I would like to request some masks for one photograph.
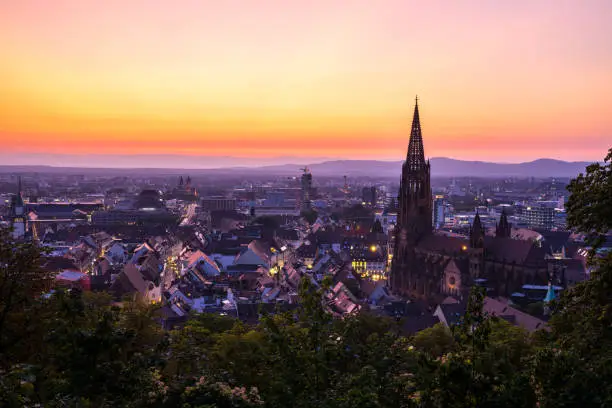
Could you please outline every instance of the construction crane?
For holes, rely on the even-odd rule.
[[[347,195],[350,194],[350,188],[348,184],[347,178],[346,174],[344,177],[344,185],[341,189],[340,187],[340,191]]]

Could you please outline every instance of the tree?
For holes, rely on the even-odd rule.
[[[152,317],[151,307],[145,305],[124,303],[122,309],[110,303],[101,303],[99,298],[94,297],[92,302],[78,290],[73,289],[69,292],[56,292],[48,306],[54,310],[45,341],[45,349],[41,359],[34,384],[43,402],[67,396],[80,404],[128,406],[147,406],[163,396],[165,385],[159,380],[164,351],[161,334]]]
[[[209,382],[205,377],[201,377],[194,385],[186,387],[181,397],[181,407],[186,408],[252,408],[264,405],[256,388],[232,387],[225,383],[219,382]],[[175,405],[167,405],[170,407]]]
[[[551,331],[549,339],[553,342],[538,352],[534,359],[533,371],[534,384],[541,407],[578,406],[605,406],[612,403],[612,326],[612,253],[596,258],[596,251],[601,242],[602,235],[612,229],[612,173],[611,168],[612,148],[602,165],[596,164],[588,166],[586,175],[581,174],[569,184],[568,189],[571,193],[567,206],[569,226],[590,236],[592,245],[590,260],[593,267],[589,279],[563,292],[555,306],[555,312],[550,322]]]
[[[42,295],[50,289],[53,275],[41,267],[42,253],[40,248],[33,242],[20,242],[13,239],[10,230],[0,228],[0,368],[7,363],[9,357],[7,353],[15,355],[28,348],[35,332],[40,328],[39,324],[44,313],[39,300]]]
[[[567,188],[571,194],[566,205],[568,226],[590,235],[593,245],[599,245],[603,234],[607,233],[611,229],[612,219],[612,147],[604,160],[604,164],[595,163],[590,165],[586,168],[586,174],[581,174],[575,179],[571,180]]]
[[[449,329],[443,323],[439,323],[434,326],[421,331],[416,334],[413,339],[413,344],[417,349],[427,353],[434,357],[439,357],[453,351],[456,347],[455,341]]]

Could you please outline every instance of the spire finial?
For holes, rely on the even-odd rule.
[[[415,97],[415,105],[418,106],[418,101],[419,99],[417,94]]]
[[[409,169],[413,171],[420,171],[426,166],[425,159],[419,114],[418,99],[418,95],[415,98],[416,105],[415,103],[412,125],[409,143],[406,160],[406,163]]]

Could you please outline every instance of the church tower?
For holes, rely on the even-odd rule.
[[[402,167],[402,173],[398,198],[398,215],[395,233],[395,243],[391,275],[391,288],[395,293],[424,292],[425,279],[417,272],[414,256],[414,249],[421,238],[432,233],[432,199],[430,179],[430,163],[425,160],[424,149],[419,113],[418,98],[416,98],[410,137],[406,159]]]
[[[22,189],[21,181],[21,177],[19,177],[18,182],[18,190],[16,195],[12,199],[10,210],[10,218],[11,226],[13,230],[12,234],[14,239],[20,239],[24,238],[26,231],[26,221],[25,206],[23,200],[21,191]]]
[[[429,161],[425,161],[424,149],[417,97],[415,104],[412,126],[406,159],[403,165],[398,200],[398,223],[408,232],[409,238],[415,241],[425,234],[432,233],[432,213],[433,209],[430,180],[430,166]]]
[[[470,232],[470,248],[484,248],[484,240],[485,232],[481,222],[479,214],[477,212],[472,225]]]
[[[511,226],[508,221],[507,216],[505,212],[505,209],[502,209],[502,211],[499,223],[496,228],[496,237],[501,238],[510,238],[511,236]]]
[[[482,274],[484,267],[484,247],[485,231],[478,213],[477,211],[470,231],[469,244],[470,242],[469,255],[469,266],[470,276],[473,278],[477,278]]]

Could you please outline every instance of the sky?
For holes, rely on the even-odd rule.
[[[426,156],[475,160],[517,162],[546,157],[568,160],[601,160],[612,145],[612,8],[610,0],[419,1],[413,0],[0,0],[0,144],[5,162],[29,155],[85,155],[93,160],[110,155],[182,155],[256,158],[312,157],[399,160],[405,157],[416,94],[418,95]]]

